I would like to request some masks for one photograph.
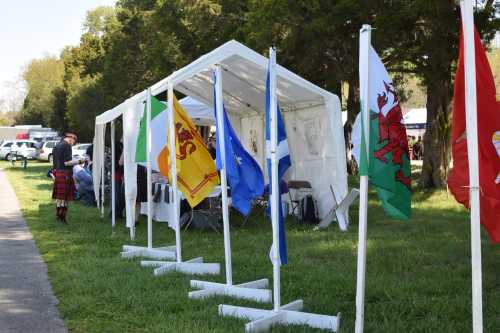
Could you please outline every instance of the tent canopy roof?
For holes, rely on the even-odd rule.
[[[249,115],[263,113],[265,108],[265,96],[268,59],[235,40],[231,40],[170,75],[152,86],[151,91],[153,95],[157,95],[167,90],[170,83],[176,91],[192,97],[207,105],[213,105],[213,71],[216,65],[222,66],[222,83],[225,107],[230,113]],[[283,111],[290,111],[323,105],[331,99],[337,96],[315,85],[294,73],[277,64],[276,67],[278,100]],[[110,121],[119,116],[123,113],[125,104],[133,100],[144,100],[146,96],[146,90],[127,100],[121,104],[97,117],[95,122],[102,124]]]
[[[174,89],[186,95],[191,96],[208,105],[213,105],[213,70],[218,63],[222,68],[222,82],[225,106],[228,111],[234,113],[254,114],[264,112],[265,104],[266,77],[267,73],[268,59],[240,43],[233,40],[226,43],[188,65],[176,71],[166,78],[152,86],[152,94],[156,95],[168,89],[168,85],[172,84]],[[301,109],[317,105],[323,105],[326,99],[334,97],[333,94],[311,83],[281,66],[277,64],[276,68],[277,80],[277,93],[281,108],[285,110]]]
[[[410,124],[426,124],[427,122],[427,112],[426,108],[413,108],[415,109],[410,109],[403,117],[403,123],[407,125]]]

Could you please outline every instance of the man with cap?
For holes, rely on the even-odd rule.
[[[54,184],[52,198],[56,200],[56,217],[59,222],[66,224],[66,216],[68,208],[68,202],[74,200],[75,186],[72,173],[72,167],[78,164],[82,164],[86,161],[83,159],[77,160],[73,160],[72,155],[72,147],[77,141],[77,135],[71,131],[67,131],[64,136],[64,137],[53,149],[52,153],[53,159],[54,177]]]

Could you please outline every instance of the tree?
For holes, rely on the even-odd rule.
[[[116,17],[116,12],[114,7],[108,6],[101,6],[87,12],[85,20],[83,24],[84,32],[89,34],[95,37],[102,37],[105,32],[112,26],[117,24]]]
[[[68,109],[66,117],[67,117],[69,127],[78,133],[80,140],[85,141],[91,141],[94,135],[94,121],[96,116],[104,110],[104,97],[101,84],[100,77],[85,77],[85,78],[77,81],[73,81],[71,90],[73,93],[68,96]]]
[[[424,138],[424,157],[422,174],[419,182],[420,186],[427,188],[437,188],[446,186],[446,179],[450,158],[450,115],[453,90],[453,77],[458,56],[458,41],[460,26],[460,12],[459,8],[454,0],[431,1],[419,0],[409,2],[402,0],[388,3],[382,2],[378,3],[377,15],[373,22],[377,28],[375,36],[385,35],[394,37],[391,47],[384,52],[390,68],[404,72],[412,72],[420,78],[426,91],[427,129]],[[500,5],[489,1],[479,1],[475,11],[476,26],[486,41],[492,38],[494,31],[499,28],[500,20],[494,16]]]
[[[10,112],[4,112],[0,113],[0,126],[10,126],[14,125],[15,121],[16,112],[12,112],[12,111]]]
[[[66,118],[67,116],[67,112],[68,108],[67,103],[67,92],[64,88],[58,87],[53,90],[53,111],[49,119],[49,123],[50,127],[60,132],[61,133],[69,129],[68,122]]]
[[[64,65],[62,61],[56,57],[52,56],[46,56],[46,57],[32,60],[26,67],[22,75],[27,87],[27,94],[21,110],[16,118],[16,122],[22,122],[28,124],[37,124],[48,125],[52,110],[53,100],[52,90],[63,85]]]

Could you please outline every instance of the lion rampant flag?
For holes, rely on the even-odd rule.
[[[174,96],[174,120],[176,135],[176,158],[177,180],[179,188],[184,195],[191,207],[196,206],[211,193],[215,185],[219,184],[219,179],[214,162],[195,126],[186,112]],[[151,123],[150,127],[152,138],[152,158],[151,163],[152,169],[159,172],[171,181],[169,162],[170,158],[168,147],[168,133],[167,110],[165,104],[152,97],[151,106]],[[146,111],[144,113],[137,142],[136,163],[144,164],[146,160]]]
[[[386,214],[393,218],[400,219],[408,219],[411,215],[411,188],[409,150],[405,126],[402,121],[402,113],[395,89],[386,69],[374,49],[370,45],[369,60],[369,111],[370,126],[369,133],[369,143],[367,147],[363,129],[363,118],[359,113],[353,128],[353,153],[360,167],[360,175],[368,175],[370,184],[375,187]]]

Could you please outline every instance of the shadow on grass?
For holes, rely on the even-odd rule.
[[[212,298],[202,301],[192,301],[187,298],[190,276],[175,273],[155,278],[151,269],[141,268],[138,260],[122,260],[119,254],[123,244],[146,245],[147,226],[144,217],[138,227],[136,240],[131,242],[123,220],[119,220],[113,233],[109,218],[100,219],[97,209],[72,201],[68,215],[69,225],[55,223],[53,202],[50,198],[50,179],[43,178],[47,166],[39,165],[24,173],[16,169],[7,171],[22,205],[24,215],[47,265],[53,288],[60,302],[59,309],[69,329],[73,332],[242,332],[244,321],[218,317],[217,304],[224,303],[270,308],[270,304],[264,305],[221,297]],[[455,207],[441,191],[425,195],[417,191],[414,197],[413,218],[408,222],[387,219],[374,193],[370,193],[366,295],[366,331],[377,332],[470,332],[470,260],[469,230],[466,212]],[[304,298],[305,311],[327,314],[342,312],[342,332],[352,332],[354,327],[357,241],[357,204],[350,209],[351,227],[343,234],[334,223],[325,231],[312,231],[312,226],[298,225],[293,217],[286,220],[289,264],[281,267],[282,303]],[[272,278],[272,267],[268,259],[272,239],[270,222],[260,214],[252,215],[243,226],[241,216],[231,214],[231,232],[234,281],[238,283],[263,278]],[[498,314],[500,303],[499,271],[500,249],[491,245],[483,234],[483,279],[486,332],[494,332],[500,325]],[[182,233],[182,253],[184,260],[202,255],[205,262],[221,263],[222,275],[196,278],[204,280],[224,282],[224,251],[222,234],[209,231],[190,230]],[[153,246],[174,245],[174,232],[164,223],[153,223]],[[275,327],[271,332],[320,332],[304,327]],[[32,175],[34,179],[25,179],[25,175]]]

